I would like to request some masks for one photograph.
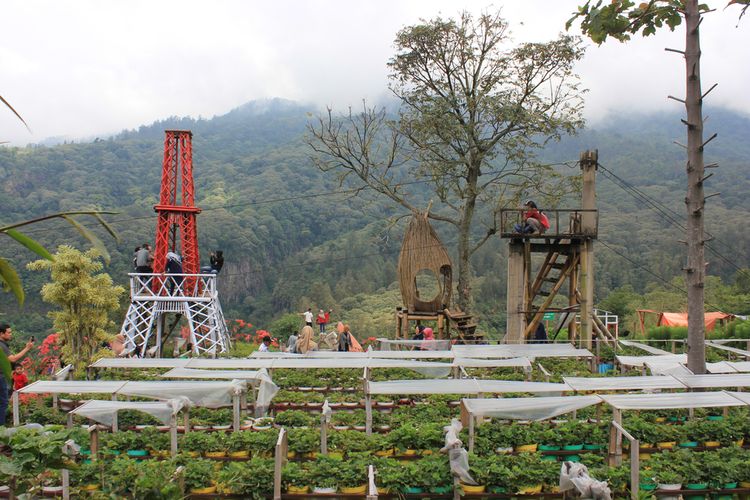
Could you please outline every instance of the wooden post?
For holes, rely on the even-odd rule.
[[[178,444],[177,435],[177,418],[175,414],[173,414],[170,419],[170,444],[171,456],[174,458],[177,454],[178,449],[177,448]]]
[[[118,430],[118,413],[116,410],[113,414],[112,431],[114,433],[116,433]]]
[[[321,436],[321,445],[320,450],[322,455],[328,455],[327,446],[327,436],[328,424],[326,421],[326,415],[321,411],[320,421],[321,429],[320,428]]]
[[[233,394],[233,431],[237,433],[240,429],[240,394]]]
[[[12,393],[13,413],[13,426],[20,426],[19,400],[19,394],[17,390]]]
[[[275,448],[274,467],[274,487],[273,500],[281,500],[281,481],[282,471],[287,459],[287,445],[288,445],[286,432],[283,426],[280,430]]]
[[[640,445],[639,440],[636,439],[622,427],[622,425],[612,421],[612,427],[619,433],[627,438],[630,442],[630,453],[631,457],[630,461],[631,491],[631,500],[637,500],[639,487],[639,470],[640,466],[639,461],[639,447]]]
[[[581,277],[580,281],[582,298],[581,303],[581,330],[580,335],[582,348],[591,349],[592,329],[594,274],[594,263],[593,240],[597,234],[597,226],[596,215],[593,211],[596,207],[595,179],[598,162],[598,151],[584,151],[579,158],[583,176],[582,207],[587,211],[582,214],[581,231],[586,237],[581,246]]]
[[[99,430],[97,425],[93,425],[88,427],[88,431],[90,435],[90,444],[91,460],[95,462],[98,458],[99,442]]]
[[[474,449],[475,433],[475,417],[471,414],[469,414],[469,444],[468,453],[472,453]]]
[[[509,244],[508,269],[507,294],[507,313],[505,343],[519,343],[523,342],[522,335],[525,329],[525,314],[523,311],[525,295],[525,282],[524,278],[525,274],[524,265],[524,246],[522,242],[512,240]]]
[[[366,378],[363,383],[364,387],[365,402],[366,424],[366,433],[368,436],[372,435],[372,397],[369,390],[369,382]]]
[[[184,433],[185,433],[189,432],[190,428],[189,409],[190,408],[185,408],[184,415]]]
[[[608,465],[612,467],[617,466],[621,464],[621,435],[620,431],[615,424],[622,425],[622,411],[613,407],[613,422],[610,428],[610,434],[608,452]]]
[[[377,500],[378,496],[378,491],[375,482],[375,470],[373,465],[368,465],[368,482],[366,500]]]

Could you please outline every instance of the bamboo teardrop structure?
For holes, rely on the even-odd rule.
[[[405,233],[399,258],[398,271],[400,288],[405,308],[410,312],[436,313],[450,306],[452,290],[452,265],[447,251],[427,219],[427,213],[414,213]],[[431,273],[437,282],[438,292],[436,296],[428,299],[420,295],[417,280],[417,275],[426,271]]]

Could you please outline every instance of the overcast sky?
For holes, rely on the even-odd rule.
[[[0,140],[23,144],[57,136],[84,138],[113,133],[173,115],[213,117],[251,100],[278,97],[340,108],[383,96],[386,90],[386,64],[393,51],[393,37],[400,28],[437,15],[455,16],[462,8],[475,12],[500,8],[511,24],[515,41],[545,41],[556,36],[581,0],[511,0],[491,2],[458,0],[348,0],[204,1],[4,0],[2,7],[0,53],[0,93],[23,115],[34,133],[29,133],[9,111],[0,111]],[[615,111],[679,110],[679,104],[665,99],[668,94],[683,96],[684,65],[680,56],[663,51],[664,47],[680,48],[685,44],[682,26],[673,34],[666,33],[624,44],[612,40],[600,47],[591,46],[577,70],[589,92],[586,99],[586,116],[594,122]],[[724,10],[725,0],[709,1],[718,10],[707,17],[701,28],[703,89],[718,81],[719,86],[711,95],[709,104],[727,107],[750,115],[750,15],[737,25],[738,8]]]

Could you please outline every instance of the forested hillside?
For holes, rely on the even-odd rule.
[[[226,316],[240,317],[262,328],[286,313],[301,312],[306,306],[333,308],[335,317],[347,319],[361,336],[391,333],[390,312],[400,303],[395,270],[406,213],[366,191],[353,192],[313,166],[304,139],[305,125],[316,111],[286,100],[251,102],[226,114],[209,120],[171,118],[95,142],[48,147],[0,148],[1,210],[3,223],[63,210],[95,208],[119,211],[109,218],[120,235],[119,244],[101,235],[113,254],[109,271],[117,282],[125,284],[134,246],[153,239],[155,220],[153,209],[158,197],[164,128],[192,129],[198,205],[204,210],[198,219],[201,251],[206,261],[209,249],[223,249],[228,261],[219,279]],[[685,135],[678,116],[628,116],[597,125],[538,154],[542,162],[575,162],[582,149],[598,149],[602,167],[597,178],[601,241],[596,245],[596,300],[612,306],[614,291],[640,294],[667,287],[661,279],[678,278],[683,262],[683,234],[685,178],[683,150],[672,143]],[[748,230],[750,183],[750,119],[724,111],[714,110],[706,127],[720,135],[707,149],[707,160],[722,165],[706,185],[708,193],[721,192],[708,201],[707,228],[714,238],[710,245],[717,253],[708,252],[709,272],[731,285],[739,268],[748,268],[750,241]],[[475,307],[486,330],[496,332],[503,329],[505,313],[505,242],[495,237],[478,252],[473,262]],[[49,326],[38,292],[46,277],[23,271],[28,303],[19,311],[9,293],[0,297],[5,317],[25,329],[36,330]],[[86,246],[75,230],[61,223],[51,222],[26,231],[51,247],[64,243]],[[20,269],[34,255],[14,244],[6,244],[2,252]],[[434,226],[446,243],[454,240],[449,227]],[[577,206],[577,200],[570,198],[561,207]],[[408,189],[425,189],[416,184]]]

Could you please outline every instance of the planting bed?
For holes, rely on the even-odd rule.
[[[90,434],[78,424],[88,423],[76,418],[76,428],[49,427],[51,434],[27,429],[3,440],[14,451],[12,458],[24,472],[15,477],[17,491],[35,491],[46,485],[61,485],[60,469],[69,468],[73,495],[83,498],[216,498],[273,498],[274,454],[281,427],[286,431],[289,451],[281,476],[283,498],[364,498],[364,493],[346,493],[367,483],[367,466],[374,465],[381,498],[453,498],[453,482],[447,457],[439,451],[444,445],[444,426],[460,416],[459,395],[386,395],[373,397],[373,435],[362,432],[366,419],[361,369],[281,369],[273,371],[273,380],[280,388],[271,407],[273,419],[244,418],[241,432],[226,429],[233,419],[231,408],[190,408],[190,432],[179,435],[177,456],[171,457],[169,435],[161,422],[135,410],[118,414],[120,432],[99,431],[99,457],[92,461]],[[608,481],[616,498],[628,498],[629,465],[610,467],[605,464],[612,412],[607,405],[582,409],[560,420],[537,422],[491,420],[476,427],[474,451],[469,458],[470,474],[487,489],[484,493],[465,492],[466,498],[563,497],[556,489],[562,460],[579,461],[588,466],[592,477]],[[750,492],[750,458],[743,441],[750,443],[750,415],[744,406],[728,410],[695,410],[690,420],[686,410],[660,410],[627,413],[622,426],[648,447],[641,450],[641,490],[670,481],[685,487],[680,493],[695,500],[702,495],[728,495]],[[531,380],[561,382],[564,376],[590,376],[590,363],[573,359],[544,359],[546,373],[535,367],[531,374]],[[65,424],[66,413],[49,408],[49,400],[43,398],[23,405],[22,420],[50,424]],[[525,380],[528,374],[512,368],[469,368],[468,374],[488,380]],[[320,404],[327,400],[333,411],[327,435],[328,456],[320,455]],[[102,377],[110,379],[155,379],[164,370],[102,371]],[[400,368],[374,369],[371,380],[421,379],[414,371]],[[58,450],[69,437],[82,446],[81,454],[68,459]],[[337,493],[293,493],[304,487],[332,487]],[[34,467],[22,462],[24,451],[35,457]],[[466,429],[458,436],[468,444]]]

